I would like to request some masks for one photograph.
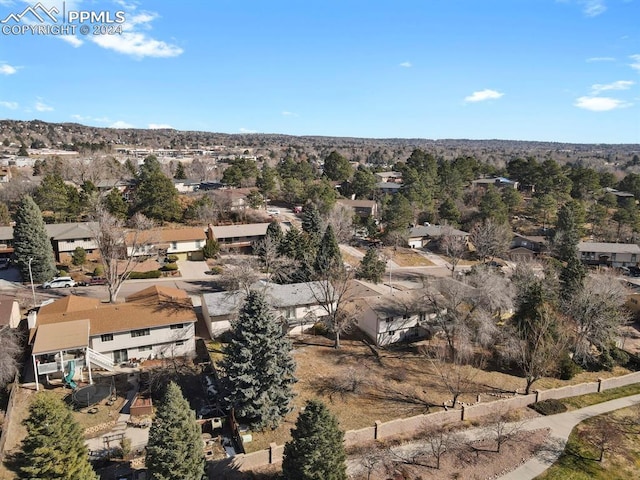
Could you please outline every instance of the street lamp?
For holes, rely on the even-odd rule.
[[[33,279],[31,264],[33,260],[33,257],[30,257],[28,262],[28,266],[30,278],[32,292],[33,298],[33,306],[35,309],[36,305],[36,297]]]

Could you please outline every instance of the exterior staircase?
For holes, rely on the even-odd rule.
[[[89,348],[87,348],[87,358],[90,363],[98,367],[108,371],[115,371],[115,364],[111,358]]]

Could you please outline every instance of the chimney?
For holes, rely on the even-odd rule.
[[[29,311],[27,316],[28,328],[31,329],[35,328],[37,323],[37,312],[34,310],[30,311]]]

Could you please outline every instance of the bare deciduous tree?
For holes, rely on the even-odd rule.
[[[513,412],[505,411],[498,411],[489,415],[489,422],[486,428],[487,434],[495,439],[496,448],[496,452],[500,453],[502,446],[513,438],[524,429],[524,421],[519,420],[517,416]]]
[[[438,381],[444,389],[448,391],[451,396],[451,407],[455,408],[458,402],[459,397],[464,394],[478,394],[479,387],[475,380],[480,372],[484,365],[484,358],[480,355],[474,355],[470,352],[466,355],[462,355],[460,349],[453,358],[450,358],[443,349],[437,347],[426,352],[430,359],[431,364],[436,374]]]
[[[470,241],[475,247],[477,256],[484,261],[489,258],[492,259],[500,256],[507,252],[509,246],[512,238],[512,233],[507,223],[498,223],[490,219],[488,219],[483,222],[475,225],[470,234]]]
[[[354,217],[354,210],[350,207],[340,204],[336,204],[329,213],[326,220],[327,224],[332,226],[335,236],[339,243],[346,243],[353,237],[354,231],[353,221]]]
[[[626,288],[616,279],[612,276],[607,274],[596,274],[588,277],[585,281],[584,288],[564,305],[566,310],[575,322],[574,358],[578,363],[586,364],[594,360],[596,356],[614,344],[619,332],[619,327],[631,317],[624,306],[627,296]]]
[[[432,455],[436,462],[435,468],[439,470],[442,456],[454,448],[461,443],[460,435],[447,425],[426,425],[425,434],[426,450]]]
[[[258,281],[260,277],[256,260],[252,257],[248,257],[237,260],[230,260],[226,263],[226,267],[221,277],[220,281],[224,286],[226,290],[231,292],[240,290],[246,294],[250,292],[251,285]]]
[[[311,288],[313,296],[326,313],[325,322],[328,328],[334,334],[334,348],[339,349],[341,334],[350,331],[354,324],[355,320],[353,314],[344,307],[349,299],[349,286],[354,277],[354,270],[348,270],[342,265],[336,265],[327,269],[320,274],[316,282],[311,283]]]
[[[457,266],[467,252],[468,250],[468,246],[466,238],[453,234],[453,227],[448,226],[443,229],[442,237],[440,237],[439,244],[440,249],[448,258],[452,277],[454,277]]]
[[[597,450],[599,456],[598,461],[602,463],[606,452],[614,452],[622,450],[623,433],[616,422],[612,422],[608,416],[598,416],[588,421],[583,431],[581,437],[590,445]]]
[[[104,274],[109,295],[109,302],[115,303],[122,284],[129,274],[141,261],[144,255],[154,254],[155,236],[152,230],[154,223],[139,212],[131,218],[126,226],[123,221],[110,214],[103,206],[99,205],[95,209],[93,217],[92,233],[100,254],[101,260],[104,266]]]
[[[283,284],[290,283],[299,267],[299,261],[283,255],[278,252],[278,242],[270,236],[266,236],[254,245],[253,251],[257,256],[267,279],[276,283]]]
[[[6,325],[0,328],[0,388],[4,386],[13,379],[18,371],[20,357],[22,353],[20,333]]]

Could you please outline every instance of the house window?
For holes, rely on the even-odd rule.
[[[148,336],[150,335],[150,331],[147,327],[146,329],[142,329],[136,330],[131,331],[131,336],[132,338],[144,336]]]
[[[393,321],[393,317],[386,317],[386,319],[385,319],[387,323],[391,323]]]
[[[419,315],[419,321],[423,322],[426,321],[426,313],[422,312]]]
[[[387,332],[388,334],[388,336],[393,336],[395,333],[395,331],[391,330]]]
[[[636,263],[637,261],[636,254],[632,254],[631,257],[631,261],[632,263]]]
[[[174,330],[175,329],[180,329],[184,328],[184,324],[180,323],[181,324],[172,324],[170,327],[170,329]]]
[[[184,341],[179,341],[175,342],[176,347],[177,346],[181,346],[184,345]]]
[[[408,314],[404,314],[403,317],[404,321],[405,320],[409,318],[409,315]]]
[[[142,347],[138,347],[138,351],[141,352],[146,351],[150,351],[152,350],[152,346],[140,346]]]
[[[102,334],[101,337],[101,341],[104,342],[113,341],[113,334]]]
[[[202,242],[201,240],[197,240],[196,243],[196,248],[202,248]]]
[[[178,248],[177,242],[172,242],[171,244],[171,248],[175,250],[176,249]]]

